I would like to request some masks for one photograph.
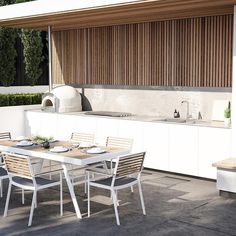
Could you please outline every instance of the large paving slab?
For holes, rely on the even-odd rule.
[[[100,189],[92,188],[91,217],[87,219],[87,201],[83,193],[83,186],[76,187],[76,192],[83,217],[82,221],[77,219],[68,192],[67,186],[64,184],[64,215],[60,218],[59,211],[59,190],[55,189],[39,192],[38,199],[38,208],[35,210],[32,227],[27,227],[32,194],[33,193],[27,192],[25,205],[21,205],[21,191],[15,188],[11,196],[9,215],[5,218],[0,216],[0,236],[11,235],[47,235],[51,236],[70,235],[112,236],[119,235],[143,235],[158,236],[166,235],[183,236],[187,235],[212,236],[236,235],[236,200],[220,197],[215,187],[215,182],[183,176],[175,175],[167,173],[145,170],[142,178],[144,197],[146,205],[147,215],[143,217],[137,188],[136,187],[133,194],[128,188],[119,192],[118,196],[120,205],[119,210],[121,226],[117,226],[109,192]],[[3,215],[7,185],[7,180],[4,183],[4,196],[0,201],[0,215]]]

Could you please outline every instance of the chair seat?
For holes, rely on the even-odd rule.
[[[34,187],[33,182],[31,179],[24,178],[22,177],[18,177],[16,176],[12,178],[13,181],[18,184],[23,185],[30,187]],[[46,185],[51,184],[58,182],[58,181],[51,180],[39,177],[36,177],[35,179],[38,187],[41,187]]]
[[[0,177],[7,176],[7,172],[4,168],[0,167]]]
[[[135,181],[137,181],[137,179],[136,178],[128,177],[121,177],[123,178],[119,178],[115,180],[114,186],[120,186],[125,185],[131,183]],[[91,181],[91,183],[94,183],[103,185],[107,186],[111,186],[112,181],[113,177],[109,177],[109,178],[102,179],[94,181]]]

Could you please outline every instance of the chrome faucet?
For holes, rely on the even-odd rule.
[[[181,105],[185,103],[187,104],[186,118],[187,119],[191,118],[190,114],[189,113],[189,102],[190,101],[185,100],[181,101]]]

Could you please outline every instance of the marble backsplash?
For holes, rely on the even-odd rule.
[[[93,110],[119,111],[126,112],[130,112],[134,114],[142,115],[159,116],[163,116],[172,117],[175,109],[179,111],[182,118],[186,118],[186,114],[187,104],[181,104],[181,101],[185,100],[189,101],[189,108],[190,114],[193,118],[197,118],[199,112],[200,112],[204,120],[211,120],[212,112],[213,105],[215,100],[227,100],[231,101],[231,92],[222,92],[188,91],[173,91],[151,90],[139,90],[117,89],[89,88],[85,88],[83,91],[84,96],[87,98]],[[81,93],[82,89],[78,89]]]

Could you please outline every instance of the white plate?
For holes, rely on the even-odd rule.
[[[19,136],[13,140],[17,141],[30,140],[30,138],[28,137],[23,136]]]
[[[82,142],[79,144],[79,148],[90,148],[94,146],[94,144],[92,143],[86,142]]]
[[[50,152],[59,153],[63,152],[67,152],[69,149],[65,147],[59,146],[49,149]]]
[[[33,142],[24,140],[25,141],[21,141],[17,143],[16,142],[16,146],[24,147],[28,146],[32,146],[33,144]]]
[[[92,148],[85,151],[89,154],[96,154],[105,153],[106,151],[106,150],[99,148]]]

